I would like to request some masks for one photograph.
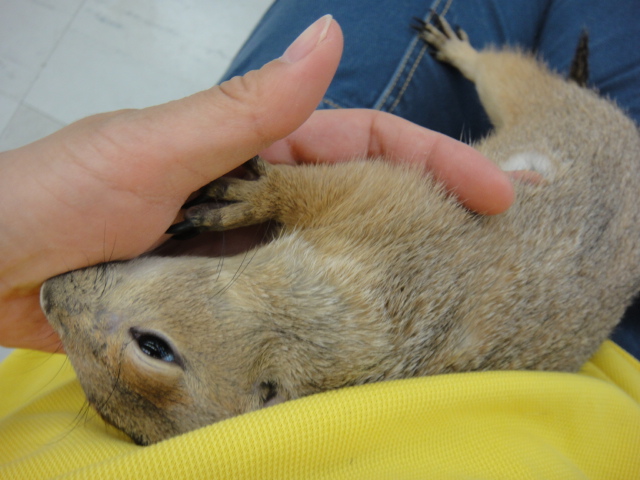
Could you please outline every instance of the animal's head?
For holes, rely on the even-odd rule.
[[[48,319],[59,335],[89,401],[104,419],[124,431],[138,444],[149,444],[242,413],[284,400],[289,396],[270,375],[270,334],[260,326],[254,303],[234,301],[231,274],[217,271],[218,260],[195,258],[156,258],[100,265],[58,276],[46,282],[41,290],[41,303]]]

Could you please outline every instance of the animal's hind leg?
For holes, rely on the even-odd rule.
[[[439,60],[455,67],[467,78],[475,83],[481,101],[494,126],[498,128],[518,121],[520,117],[534,109],[540,109],[550,102],[554,89],[563,82],[551,75],[544,66],[531,57],[516,51],[505,50],[499,51],[489,49],[478,52],[472,47],[465,32],[460,29],[454,30],[443,17],[433,16],[433,24],[425,24],[421,26],[420,37],[434,49],[434,56]]]
[[[466,32],[459,28],[455,30],[451,27],[445,19],[437,15],[433,15],[433,20],[436,24],[424,24],[420,32],[420,36],[434,49],[434,57],[440,61],[450,64],[459,70],[465,77],[476,83],[479,54],[470,44]]]

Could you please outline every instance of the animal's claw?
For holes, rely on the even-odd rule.
[[[189,220],[187,219],[172,225],[167,229],[166,234],[173,235],[174,238],[183,239],[191,238],[196,235],[200,233],[199,229]]]

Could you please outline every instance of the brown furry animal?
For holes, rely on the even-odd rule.
[[[122,429],[138,443],[147,444],[274,403],[349,385],[448,372],[500,369],[577,370],[607,337],[640,287],[640,137],[636,126],[612,103],[552,73],[531,57],[514,51],[475,51],[461,32],[456,33],[443,21],[439,28],[426,25],[422,35],[437,51],[437,58],[456,67],[475,84],[496,131],[476,147],[506,169],[532,169],[545,176],[545,182],[517,184],[517,202],[507,213],[492,217],[474,215],[460,206],[427,173],[377,160],[301,167],[271,166],[257,160],[250,163],[258,179],[218,179],[207,188],[206,195],[215,201],[234,201],[223,208],[204,203],[188,209],[185,222],[173,230],[205,229],[222,230],[273,219],[282,225],[276,239],[248,254],[226,259],[148,257],[87,268],[48,280],[42,290],[42,307],[61,338],[91,404],[109,422]]]

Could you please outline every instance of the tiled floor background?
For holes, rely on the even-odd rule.
[[[269,5],[271,0],[0,0],[0,151],[18,147],[42,137],[77,119],[95,113],[123,108],[138,108],[160,103],[185,96],[215,84],[242,43]],[[0,348],[0,360],[8,351]]]

